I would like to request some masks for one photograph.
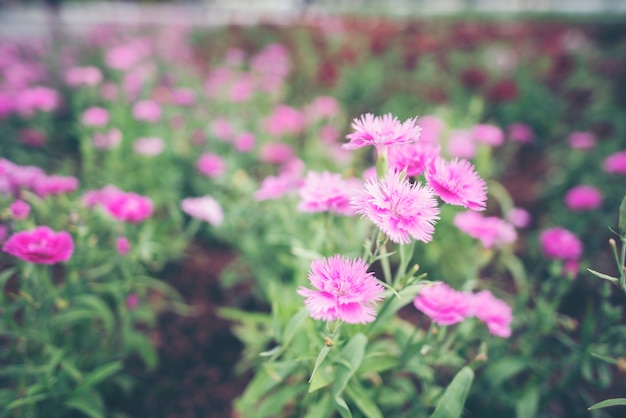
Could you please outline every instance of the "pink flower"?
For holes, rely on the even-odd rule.
[[[420,136],[420,141],[432,144],[438,144],[440,141],[440,136],[445,127],[444,122],[436,116],[428,115],[426,116],[420,117],[417,123],[421,129]]]
[[[420,285],[420,290],[413,302],[414,306],[433,320],[436,324],[444,326],[456,324],[461,322],[473,314],[472,295],[454,290],[446,284],[441,282],[432,284]]]
[[[22,220],[27,218],[30,212],[31,208],[27,203],[22,200],[15,200],[10,206],[11,213],[14,219],[18,220]]]
[[[582,211],[587,211],[596,209],[600,207],[602,202],[602,194],[597,188],[589,186],[581,185],[573,188],[568,191],[564,198],[565,204],[570,210],[579,212]]]
[[[349,259],[339,255],[335,255],[328,258],[313,261],[308,276],[311,284],[316,290],[300,287],[297,292],[305,298],[305,304],[312,318],[327,321],[340,320],[351,324],[371,322],[375,320],[376,312],[374,308],[375,303],[383,298],[384,289],[377,281],[373,274],[367,271],[369,267],[362,259]]]
[[[35,182],[33,186],[34,192],[41,197],[45,197],[51,195],[57,195],[71,193],[77,190],[79,185],[79,182],[77,178],[70,176],[62,176],[53,175],[49,176],[40,176]]]
[[[161,106],[157,102],[150,100],[144,100],[136,103],[133,107],[133,116],[136,120],[140,121],[144,121],[152,123],[156,123],[161,119],[162,113]]]
[[[176,105],[183,106],[192,106],[196,100],[196,96],[195,92],[191,89],[184,88],[180,88],[172,91],[173,100]]]
[[[47,140],[46,135],[42,132],[38,130],[29,128],[25,128],[19,131],[20,142],[26,145],[34,147],[40,147],[44,146]]]
[[[509,222],[514,226],[518,228],[525,228],[529,226],[531,221],[531,216],[529,212],[522,208],[516,207],[508,211],[505,217],[508,222]]]
[[[273,136],[279,137],[285,135],[296,135],[301,133],[305,125],[305,120],[303,114],[295,108],[285,105],[277,105],[270,116],[266,118],[264,122],[266,131]]]
[[[340,174],[332,173],[327,171],[320,173],[310,171],[307,175],[302,186],[299,191],[300,199],[298,206],[298,210],[305,212],[323,212],[327,211],[344,215],[354,215],[354,209],[350,203],[350,199],[355,193],[354,183],[342,179]]]
[[[109,120],[109,114],[107,110],[103,108],[99,107],[91,107],[84,111],[82,118],[83,125],[94,127],[98,127],[103,126],[107,124]]]
[[[498,127],[493,125],[487,124],[478,124],[473,127],[472,131],[472,135],[475,141],[479,143],[483,143],[492,146],[501,146],[504,142],[504,134],[502,130]]]
[[[301,184],[302,180],[298,177],[288,174],[282,174],[278,176],[268,176],[263,180],[259,189],[254,194],[255,201],[273,200],[277,199],[290,192],[297,190]]]
[[[513,243],[517,238],[517,234],[513,226],[507,222],[497,217],[484,217],[479,213],[472,211],[468,211],[457,214],[454,219],[454,225],[458,227],[461,231],[476,239],[480,240],[484,248],[491,248]]]
[[[114,199],[117,195],[125,193],[113,185],[107,185],[101,189],[86,191],[82,197],[82,201],[85,206],[89,208],[98,205],[104,205]]]
[[[71,257],[74,250],[74,244],[71,235],[64,231],[56,232],[46,226],[38,226],[31,230],[18,232],[11,236],[3,245],[2,250],[5,252],[28,262],[38,264],[53,264],[68,261]]]
[[[217,226],[223,222],[224,214],[221,206],[212,196],[205,196],[194,198],[186,198],[181,201],[181,209],[191,217],[205,221],[212,225]]]
[[[449,156],[456,158],[461,158],[470,159],[475,157],[477,146],[470,132],[466,130],[456,130],[452,132],[450,137],[447,142],[447,151]]]
[[[331,125],[325,125],[320,128],[320,137],[321,141],[327,144],[331,144],[336,143],[340,136],[340,133],[338,129]]]
[[[67,70],[65,74],[65,81],[68,85],[73,86],[83,86],[81,85],[93,86],[99,84],[102,80],[102,74],[100,70],[96,67],[74,67]]]
[[[472,299],[474,315],[486,324],[491,334],[505,338],[511,337],[511,324],[513,317],[511,307],[501,300],[494,297],[487,289],[474,295]]]
[[[287,162],[293,158],[295,154],[293,147],[287,144],[283,143],[274,142],[270,142],[265,144],[260,148],[259,153],[259,160],[266,163],[275,164],[283,164]]]
[[[129,310],[133,310],[137,308],[139,304],[139,298],[136,293],[131,293],[127,295],[126,302],[125,301],[126,306]]]
[[[153,202],[147,197],[130,192],[120,192],[110,195],[102,204],[106,212],[113,216],[115,219],[126,222],[139,223],[150,217],[153,212]]]
[[[342,146],[346,149],[353,150],[365,146],[372,145],[378,148],[398,144],[414,142],[418,140],[420,136],[420,127],[416,125],[417,118],[409,119],[402,123],[395,117],[390,114],[379,117],[368,113],[359,118],[353,120],[352,127],[354,132],[346,136],[350,141]]]
[[[165,147],[165,143],[161,138],[153,137],[147,138],[138,138],[134,143],[134,151],[138,154],[151,157],[161,154]]]
[[[549,259],[568,260],[577,260],[581,257],[583,249],[582,243],[576,235],[567,229],[559,227],[554,227],[545,230],[540,233],[539,239],[544,256]]]
[[[578,260],[565,260],[563,264],[562,272],[562,276],[563,275],[572,279],[576,278],[580,269],[580,264]]]
[[[95,133],[92,139],[92,141],[94,148],[103,149],[110,149],[114,148],[120,144],[122,139],[121,131],[117,128],[113,128],[107,133]]]
[[[572,149],[585,150],[592,149],[596,143],[596,139],[594,135],[590,132],[572,132],[567,139],[568,144]]]
[[[23,116],[29,117],[34,115],[37,111],[48,112],[56,110],[60,103],[60,97],[57,91],[47,87],[39,86],[19,91],[16,100],[16,107],[18,112]]]
[[[204,175],[208,177],[214,178],[222,176],[225,173],[226,167],[224,160],[216,154],[210,153],[206,153],[202,154],[196,163],[196,167],[199,172]]]
[[[417,143],[401,144],[388,147],[388,157],[389,165],[397,171],[401,171],[406,170],[406,174],[411,177],[416,176],[424,172],[428,164],[434,159],[438,157],[441,149],[439,145],[429,143],[415,142]]]
[[[248,152],[254,149],[256,141],[255,135],[249,132],[244,132],[234,137],[234,146],[237,151],[242,152]]]
[[[117,85],[111,82],[106,82],[108,83],[104,83],[100,89],[100,94],[101,92],[102,97],[108,101],[112,101],[116,100],[119,94],[119,89]]]
[[[20,189],[33,189],[36,183],[46,176],[45,172],[38,167],[32,166],[22,166],[15,164],[8,160],[0,158],[0,192],[17,194]]]
[[[534,140],[535,136],[534,132],[528,125],[520,123],[514,123],[508,126],[508,135],[510,140],[524,144],[530,143]]]
[[[626,150],[617,152],[610,155],[604,160],[603,165],[603,170],[608,173],[613,174],[626,174]]]
[[[324,118],[331,118],[335,116],[339,113],[340,109],[339,104],[335,98],[330,96],[317,96],[305,109],[306,118],[310,122],[314,122]]]
[[[486,206],[487,194],[486,195],[487,188],[486,183],[476,172],[473,165],[466,160],[460,159],[455,159],[451,161],[446,161],[443,157],[439,157],[430,163],[425,173],[425,176],[428,183],[443,201],[450,204],[462,206],[477,211],[484,210]]]
[[[405,244],[409,243],[414,239],[425,242],[431,241],[434,230],[434,225],[439,218],[439,211],[433,190],[429,187],[425,187],[418,183],[411,184],[402,174],[389,169],[385,178],[379,181],[373,180],[366,182],[364,191],[362,191],[353,199],[352,203],[357,213],[367,217],[385,233],[393,242]]]
[[[121,236],[116,239],[116,249],[119,255],[126,255],[129,253],[130,249],[130,243],[127,237],[123,236]]]
[[[223,141],[229,141],[234,135],[233,129],[230,123],[227,119],[223,118],[215,118],[211,124],[211,130],[215,137]]]
[[[0,91],[0,118],[4,118],[12,113],[15,109],[15,100],[12,94],[5,92]]]

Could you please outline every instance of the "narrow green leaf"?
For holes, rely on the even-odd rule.
[[[613,364],[617,364],[617,359],[595,353],[591,353],[591,357],[592,356],[601,360],[608,363]]]
[[[93,387],[112,376],[118,372],[123,369],[123,365],[121,361],[115,361],[104,365],[96,369],[85,376],[83,381],[80,386],[80,389]]]
[[[539,391],[539,387],[534,386],[525,390],[523,394],[517,399],[515,404],[516,418],[534,418],[537,416],[537,412],[540,396]]]
[[[363,414],[368,418],[383,418],[383,414],[372,399],[372,394],[367,393],[363,387],[357,382],[352,382],[345,387],[345,392]]]
[[[338,407],[338,410],[342,417],[343,418],[352,418],[352,414],[350,409],[345,401],[342,397],[335,397],[336,406]]]
[[[288,347],[292,340],[303,323],[309,316],[309,312],[307,308],[302,308],[298,313],[291,318],[285,326],[283,331],[281,337],[282,344],[285,348]]]
[[[438,402],[435,410],[430,418],[456,418],[460,417],[475,374],[472,369],[466,366],[457,373],[450,384],[447,388]]]
[[[626,241],[626,194],[622,200],[619,211],[619,216],[618,225],[621,239]]]
[[[597,277],[602,279],[607,280],[615,284],[617,284],[619,283],[619,279],[596,271],[589,268],[587,268],[588,271]]]
[[[626,398],[613,398],[615,399],[610,399],[599,402],[595,404],[588,408],[588,410],[592,410],[599,409],[612,406],[626,406]]]
[[[329,350],[330,351],[331,347],[325,345],[320,351],[320,352],[317,357],[313,371],[310,378],[309,377],[308,383],[312,382],[319,367],[322,363],[328,354]]]
[[[35,404],[47,398],[49,394],[37,394],[39,395],[29,396],[17,399],[11,402],[4,408],[8,411],[20,407]]]
[[[111,310],[104,301],[100,298],[94,295],[87,294],[78,296],[75,300],[76,305],[84,306],[92,309],[96,313],[98,318],[102,320],[104,326],[108,333],[112,332],[115,325],[115,319],[113,314]]]
[[[392,296],[394,294],[386,290],[385,295],[386,298],[393,297],[393,299],[383,303],[388,303],[388,306],[380,309],[376,320],[370,324],[370,328],[368,334],[370,335],[381,326],[387,323],[399,310],[413,301],[419,290],[419,285],[412,285],[404,288],[398,292],[401,298]]]
[[[520,372],[528,367],[527,362],[523,359],[515,357],[503,357],[488,365],[483,374],[484,381],[488,382],[493,388],[500,387],[505,382]]]
[[[95,391],[91,390],[89,391],[82,391],[74,392],[64,404],[67,407],[71,409],[75,409],[82,412],[90,418],[105,418],[104,404],[100,394]]]
[[[323,394],[321,399],[314,402],[312,406],[308,410],[304,418],[328,418],[332,414],[334,402],[329,392]]]
[[[7,281],[12,277],[15,272],[15,268],[9,268],[0,273],[0,303],[5,301],[5,294],[4,289]]]
[[[342,350],[336,361],[338,363],[335,380],[333,386],[333,396],[338,399],[351,377],[352,377],[362,363],[365,353],[365,349],[368,341],[366,335],[359,333],[354,335]]]

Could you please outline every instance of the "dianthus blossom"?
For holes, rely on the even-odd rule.
[[[259,189],[254,194],[255,201],[273,200],[277,199],[288,193],[296,190],[301,186],[303,181],[299,176],[288,173],[282,173],[278,176],[269,176],[263,179]]]
[[[455,324],[460,322],[473,315],[472,295],[454,290],[445,283],[440,282],[433,284],[421,285],[419,292],[413,302],[414,306],[433,320],[436,324],[444,326]]]
[[[296,156],[294,150],[292,146],[284,143],[275,142],[271,142],[265,144],[260,148],[258,157],[260,161],[267,163],[274,164],[282,164],[286,163]]]
[[[330,96],[317,96],[305,109],[305,115],[309,122],[314,122],[324,118],[331,118],[335,116],[339,113],[340,109],[339,104],[335,98]]]
[[[370,145],[377,147],[385,147],[398,144],[415,142],[419,139],[421,128],[416,124],[417,118],[409,119],[402,123],[395,117],[390,114],[382,116],[375,116],[372,114],[368,113],[361,116],[361,119],[356,118],[352,123],[353,133],[346,136],[350,141],[342,146],[346,149],[351,150]]]
[[[23,90],[18,93],[16,99],[16,110],[23,116],[33,116],[37,111],[48,112],[55,111],[61,102],[60,94],[57,91],[47,87],[41,86],[37,86]]]
[[[352,324],[373,322],[377,313],[374,308],[375,303],[382,299],[384,289],[377,281],[373,273],[367,271],[369,267],[361,258],[355,259],[346,258],[340,255],[335,255],[328,258],[313,261],[308,276],[310,283],[315,289],[303,287],[298,288],[298,294],[305,297],[305,304],[309,311],[312,318],[327,321],[340,320]]]
[[[476,124],[472,129],[472,135],[474,140],[479,143],[482,143],[493,146],[501,146],[504,142],[504,134],[502,130],[498,127],[493,125],[487,124]]]
[[[434,225],[439,218],[439,209],[432,189],[417,183],[411,184],[401,173],[389,170],[385,178],[379,181],[375,179],[365,182],[365,190],[360,191],[352,202],[356,212],[368,218],[382,230],[393,242],[405,244],[410,243],[414,239],[425,242],[431,241],[434,230]]]
[[[116,239],[116,251],[121,255],[125,255],[129,253],[130,249],[130,243],[127,237],[123,236],[121,236]]]
[[[212,153],[206,153],[202,154],[196,163],[196,167],[199,172],[205,176],[214,178],[219,177],[224,174],[226,170],[226,166],[224,161],[219,155]]]
[[[567,141],[568,145],[573,149],[584,150],[588,150],[594,147],[597,141],[595,136],[590,132],[573,132],[568,136]]]
[[[115,218],[121,221],[134,223],[138,223],[143,221],[151,216],[153,212],[153,202],[147,197],[130,192],[120,192],[111,197],[108,201],[104,202],[103,206],[106,211]]]
[[[72,238],[69,233],[65,231],[57,232],[46,226],[38,226],[31,230],[18,232],[11,236],[3,245],[2,250],[5,252],[28,262],[38,264],[54,264],[60,262],[68,261],[71,257],[74,249],[74,244]]]
[[[186,88],[178,88],[172,92],[173,101],[176,105],[183,106],[190,106],[194,104],[196,100],[196,95],[194,90]]]
[[[29,128],[25,128],[20,130],[19,135],[20,142],[26,145],[33,147],[40,147],[44,146],[47,141],[47,138],[45,133],[41,131],[35,129]]]
[[[445,124],[441,119],[435,116],[431,115],[427,115],[419,118],[417,125],[421,128],[420,135],[420,142],[423,142],[433,144],[439,144],[441,134],[445,128]]]
[[[165,147],[165,143],[161,138],[155,137],[149,137],[147,138],[139,138],[134,142],[133,146],[135,153],[150,157],[158,155],[162,153]]]
[[[51,195],[57,195],[69,193],[76,191],[79,185],[79,182],[77,178],[70,176],[62,176],[52,175],[50,176],[42,176],[37,179],[34,184],[33,187],[34,192],[41,197],[45,197]]]
[[[510,223],[514,226],[518,228],[525,228],[529,226],[531,221],[531,214],[527,210],[518,207],[514,207],[506,213],[505,218]]]
[[[247,132],[243,132],[234,137],[233,144],[236,150],[240,152],[248,152],[254,149],[256,142],[256,138],[253,133]]]
[[[579,185],[569,190],[566,194],[564,200],[565,203],[568,208],[573,211],[585,211],[597,209],[602,205],[602,193],[596,188],[591,186]]]
[[[207,195],[207,196],[192,198],[186,198],[181,201],[181,208],[184,212],[193,217],[207,222],[215,226],[219,225],[223,222],[224,214],[221,205],[212,197]]]
[[[425,172],[425,176],[428,183],[434,190],[437,195],[445,202],[454,205],[462,206],[470,209],[479,211],[485,209],[487,197],[487,189],[486,182],[478,175],[473,166],[469,161],[462,159],[456,159],[449,161],[445,160],[442,156],[432,161]]]
[[[446,143],[448,155],[455,158],[461,158],[470,159],[476,156],[477,145],[472,136],[470,131],[466,130],[454,130],[451,134]]]
[[[158,122],[161,118],[162,113],[161,106],[157,102],[150,100],[144,100],[136,103],[133,107],[133,116],[136,120],[140,121],[144,121],[153,123]]]
[[[604,161],[603,164],[603,170],[608,173],[613,174],[626,174],[626,150],[609,155]]]
[[[494,297],[487,289],[472,296],[473,307],[474,315],[486,324],[491,334],[501,337],[506,338],[510,337],[511,333],[511,324],[513,317],[511,307],[501,300]]]
[[[513,243],[517,238],[517,234],[513,226],[507,222],[497,217],[485,217],[478,213],[471,210],[466,212],[458,213],[455,217],[453,222],[461,231],[476,239],[480,240],[484,248],[491,248]]]
[[[271,115],[264,120],[265,128],[270,135],[277,137],[285,135],[297,135],[303,131],[305,124],[305,118],[301,111],[286,105],[278,105],[273,111]]]
[[[326,211],[346,215],[354,215],[354,208],[350,204],[351,197],[355,194],[356,184],[347,180],[342,179],[341,175],[336,173],[331,173],[327,171],[321,173],[310,171],[307,175],[301,188],[299,189],[300,201],[298,205],[298,210],[305,212],[322,212]]]
[[[407,176],[416,176],[424,172],[428,163],[440,155],[440,146],[430,143],[415,142],[414,143],[395,145],[388,148],[388,157],[389,165],[397,171],[405,171]]]
[[[534,139],[535,135],[531,127],[525,124],[519,123],[514,123],[508,126],[508,136],[511,141],[517,142],[523,144],[531,143]]]
[[[540,233],[539,239],[543,253],[547,259],[570,260],[577,260],[581,257],[583,249],[582,241],[572,232],[562,227],[554,227],[545,230]]]
[[[65,74],[65,81],[68,85],[73,86],[79,86],[84,85],[93,86],[99,84],[102,80],[102,74],[99,68],[95,67],[74,67],[67,70]]]
[[[95,133],[92,139],[92,143],[94,148],[103,149],[110,149],[114,148],[120,144],[122,140],[122,135],[121,131],[117,128],[113,128],[106,133]]]
[[[31,209],[27,202],[18,199],[13,202],[10,206],[11,213],[14,219],[18,220],[22,220],[27,218],[29,214]]]
[[[107,124],[109,120],[109,113],[106,109],[99,107],[90,107],[84,111],[82,117],[82,121],[85,126],[98,127],[103,126]]]

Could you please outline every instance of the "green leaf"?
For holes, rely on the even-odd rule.
[[[128,343],[130,349],[136,351],[143,361],[148,369],[152,370],[157,367],[158,361],[158,355],[156,350],[154,346],[148,337],[135,331],[127,336]]]
[[[384,303],[388,303],[387,307],[381,308],[375,321],[371,323],[368,334],[372,333],[391,319],[402,308],[412,302],[419,291],[420,286],[416,285],[408,286],[399,291],[400,298],[392,296],[392,293],[388,291],[385,292],[387,298],[393,297],[393,299]]]
[[[294,361],[288,362],[274,362],[273,367],[271,371],[266,367],[260,369],[248,385],[244,393],[235,403],[236,409],[245,415],[251,411],[264,395],[290,375],[298,363]]]
[[[364,388],[357,382],[352,382],[346,386],[345,392],[363,414],[368,418],[383,418],[383,414],[378,407],[372,400],[372,394],[366,392]]]
[[[323,394],[321,399],[314,402],[312,406],[308,410],[304,418],[329,418],[333,410],[334,402],[329,392]]]
[[[338,357],[335,361],[338,363],[335,378],[333,385],[332,392],[336,402],[339,407],[339,412],[344,416],[351,416],[350,410],[341,395],[349,381],[361,364],[364,358],[366,346],[368,341],[366,335],[359,333],[352,337],[343,349]]]
[[[13,275],[14,274],[16,269],[14,268],[9,268],[0,273],[0,303],[3,303],[5,300],[5,293],[4,289],[7,282]]]
[[[523,370],[527,368],[527,362],[523,359],[515,357],[504,357],[499,359],[488,365],[483,374],[483,380],[489,383],[490,387],[498,388],[505,382]]]
[[[96,369],[85,376],[79,388],[81,389],[88,388],[95,386],[112,376],[118,372],[123,369],[123,365],[121,361],[115,361],[104,365]]]
[[[599,409],[612,406],[626,406],[626,398],[613,398],[615,399],[610,399],[599,402],[595,404],[588,408],[588,410],[592,410]]]
[[[342,418],[352,418],[352,415],[350,409],[345,401],[342,397],[335,397],[336,406],[337,406]]]
[[[523,394],[516,400],[515,406],[516,414],[516,418],[533,418],[537,416],[537,412],[540,396],[539,391],[539,387],[534,386],[525,390]]]
[[[607,280],[617,285],[619,283],[619,279],[596,271],[589,268],[587,268],[588,271],[597,277],[602,279]]]
[[[308,318],[309,312],[307,308],[302,308],[298,313],[291,318],[285,326],[281,336],[281,339],[283,347],[287,348],[298,331],[301,327],[302,323]]]
[[[38,394],[36,395],[23,397],[15,400],[6,405],[6,411],[8,411],[20,407],[35,404],[47,398],[49,394]]]
[[[450,384],[446,389],[442,396],[439,400],[436,408],[430,418],[456,418],[460,417],[475,374],[472,369],[466,366],[457,373]]]
[[[318,369],[328,354],[331,348],[330,346],[325,345],[320,351],[320,352],[317,357],[314,368],[312,372],[311,376],[308,381],[308,384],[312,382],[315,376]],[[313,390],[309,389],[309,393]]]
[[[81,390],[81,391],[74,392],[64,404],[67,407],[71,409],[75,409],[82,412],[90,418],[105,418],[105,412],[103,400],[98,392],[92,390],[86,391]]]
[[[621,239],[626,241],[626,194],[622,200],[619,211],[619,216],[618,225]]]
[[[113,331],[115,324],[115,319],[113,314],[111,310],[104,301],[100,298],[94,295],[87,294],[78,296],[75,300],[76,305],[81,305],[87,307],[91,309],[96,313],[98,318],[101,319],[105,328],[109,334]]]

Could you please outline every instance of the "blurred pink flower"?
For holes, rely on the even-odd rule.
[[[409,119],[402,123],[395,117],[391,114],[387,114],[381,117],[375,116],[372,114],[368,113],[361,116],[361,119],[354,119],[352,123],[352,128],[354,132],[346,136],[350,141],[342,146],[345,148],[351,150],[370,145],[376,146],[376,148],[405,143],[409,143],[417,141],[420,137],[420,128],[416,123],[417,118]]]
[[[38,264],[54,264],[67,261],[71,258],[74,250],[74,245],[71,235],[65,231],[56,232],[46,226],[38,226],[31,230],[18,232],[12,235],[3,245],[2,251],[28,262]]]
[[[224,61],[229,65],[235,67],[241,66],[244,62],[245,58],[245,51],[239,48],[229,48],[226,52],[224,57]]]
[[[29,204],[24,201],[18,199],[13,202],[10,206],[11,213],[14,219],[18,220],[22,220],[26,219],[29,215],[31,209]]]
[[[436,282],[438,283],[420,285],[419,291],[413,303],[416,308],[432,319],[433,322],[442,326],[447,326],[462,322],[473,314],[472,295],[464,292],[460,292],[453,289],[443,282]]]
[[[454,218],[453,223],[463,232],[476,239],[480,240],[484,248],[491,248],[513,243],[517,238],[517,234],[513,226],[507,222],[497,217],[485,217],[478,213],[471,210],[466,212],[458,213]]]
[[[439,209],[432,189],[419,183],[411,183],[400,173],[389,170],[383,180],[371,180],[365,183],[365,190],[361,191],[353,200],[352,203],[357,213],[367,217],[376,225],[395,243],[408,244],[413,239],[425,242],[431,241],[434,230],[434,225],[439,218]]]
[[[77,178],[72,176],[64,176],[52,175],[50,176],[40,176],[35,182],[33,186],[33,191],[42,198],[51,195],[57,195],[71,193],[77,190],[79,185],[79,182]]]
[[[38,167],[32,166],[20,166],[8,160],[0,158],[0,192],[18,194],[19,190],[23,188],[24,189],[32,190],[37,182],[43,177],[46,177],[45,172]]]
[[[577,260],[581,257],[583,249],[582,243],[576,235],[567,229],[560,227],[554,227],[542,231],[540,234],[539,239],[544,256],[549,259],[568,260]]]
[[[535,135],[531,127],[525,124],[519,123],[514,123],[508,126],[508,136],[512,141],[517,142],[524,144],[531,143],[535,139]]]
[[[191,198],[193,197],[186,198],[181,201],[181,209],[190,216],[207,222],[215,226],[220,225],[224,219],[224,214],[221,205],[212,197],[207,195],[201,197]]]
[[[73,67],[68,69],[65,74],[65,80],[66,84],[76,87],[77,86],[94,86],[98,84],[102,81],[102,74],[99,68],[95,67],[87,66],[89,67]]]
[[[305,298],[305,304],[312,318],[327,321],[340,320],[352,324],[374,322],[376,314],[374,305],[383,298],[384,289],[377,281],[373,273],[367,271],[369,267],[362,259],[349,259],[337,254],[328,258],[313,261],[308,276],[310,282],[314,289],[300,287],[297,292]]]
[[[579,212],[593,210],[598,208],[601,206],[603,197],[600,191],[595,187],[583,185],[575,186],[567,192],[564,199],[565,204],[570,210]]]
[[[572,132],[567,139],[568,144],[572,149],[587,150],[594,148],[596,144],[596,139],[594,135],[590,132]]]
[[[474,139],[478,143],[483,143],[492,146],[501,146],[504,142],[504,134],[502,130],[498,127],[493,125],[487,124],[476,124],[472,129],[472,135]]]
[[[118,97],[119,93],[119,89],[117,85],[111,82],[106,82],[108,83],[104,83],[100,89],[100,93],[103,98],[108,101],[115,101]]]
[[[325,125],[320,128],[320,140],[326,144],[331,144],[337,142],[340,136],[340,133],[338,129],[331,125]]]
[[[113,185],[107,185],[101,189],[91,190],[88,191],[83,194],[82,199],[83,204],[87,207],[90,208],[97,205],[103,205],[108,202],[112,200],[116,196],[124,192],[119,189]]]
[[[294,158],[295,154],[294,150],[292,146],[284,143],[274,142],[270,142],[261,146],[259,150],[259,160],[266,163],[273,164],[283,164],[289,161]]]
[[[152,123],[156,123],[161,119],[162,113],[161,106],[157,102],[150,100],[143,100],[136,103],[133,107],[133,116],[136,120],[140,121],[144,121]]]
[[[443,121],[437,117],[432,115],[425,115],[427,116],[420,117],[417,121],[417,125],[421,128],[420,137],[420,141],[432,144],[440,144],[440,137],[445,127],[445,125]]]
[[[454,158],[461,158],[470,159],[475,158],[477,146],[471,133],[467,130],[454,130],[451,134],[447,142],[447,151],[450,156]]]
[[[82,117],[82,121],[85,126],[98,127],[104,126],[108,123],[109,119],[109,113],[106,109],[99,107],[90,107],[84,111]]]
[[[626,174],[626,150],[618,152],[609,155],[603,162],[603,169],[606,173],[615,174]]]
[[[514,226],[518,228],[525,228],[529,226],[531,221],[531,216],[529,212],[522,208],[516,207],[506,213],[505,219],[509,222]]]
[[[16,105],[14,95],[7,92],[0,91],[0,118],[4,118],[12,113],[15,109]]]
[[[126,255],[129,253],[130,249],[130,243],[127,237],[123,236],[121,236],[116,239],[116,248],[117,252],[121,255]]]
[[[236,150],[240,152],[249,152],[254,149],[256,143],[256,139],[253,133],[247,132],[243,132],[235,137],[233,142]]]
[[[277,199],[290,192],[297,190],[302,182],[301,178],[286,174],[282,174],[278,176],[269,176],[263,179],[259,189],[254,194],[255,201],[273,200]]]
[[[298,135],[303,131],[305,124],[305,120],[302,112],[292,107],[282,104],[275,107],[271,115],[264,120],[264,125],[266,130],[270,135],[278,137],[286,135]]]
[[[211,131],[216,138],[225,141],[229,141],[234,137],[234,132],[231,123],[225,118],[215,118],[211,123]]]
[[[420,142],[395,145],[388,147],[388,158],[389,166],[393,168],[397,171],[401,171],[406,170],[406,174],[411,177],[416,176],[424,172],[428,164],[440,155],[441,146],[431,143],[424,143]]]
[[[133,310],[137,308],[139,304],[139,298],[136,293],[132,293],[128,294],[125,302],[126,306],[129,310]]]
[[[93,147],[100,149],[111,149],[119,145],[122,139],[122,135],[120,130],[116,128],[112,128],[109,132],[105,133],[95,133],[92,139]]]
[[[124,71],[129,70],[136,65],[150,54],[151,50],[150,46],[147,40],[138,39],[133,41],[122,44],[109,48],[105,53],[105,63],[111,68]]]
[[[38,130],[30,128],[25,128],[20,130],[19,134],[20,142],[26,145],[33,147],[40,147],[44,146],[47,141],[46,135],[42,132]]]
[[[162,153],[165,147],[165,143],[161,138],[155,137],[151,137],[147,138],[138,138],[134,143],[134,151],[138,154],[151,157],[158,155]]]
[[[196,163],[196,167],[199,172],[205,176],[214,178],[222,176],[226,170],[226,165],[224,161],[221,157],[216,154],[207,152],[207,153],[202,154]]]
[[[486,324],[491,334],[505,338],[511,337],[511,323],[513,319],[512,311],[511,307],[501,300],[494,297],[490,291],[484,290],[472,296],[472,299],[474,315]]]
[[[580,270],[580,264],[578,260],[565,260],[563,264],[562,273],[565,276],[574,279],[578,274]]]
[[[47,87],[38,86],[19,91],[16,98],[16,109],[22,116],[29,117],[34,115],[37,111],[48,112],[56,110],[60,104],[61,100],[60,96],[57,91]]]
[[[340,111],[339,104],[335,98],[330,96],[317,96],[310,104],[306,106],[305,111],[306,119],[311,123],[326,118],[331,118],[337,115]]]
[[[186,88],[178,88],[172,92],[173,101],[176,105],[183,106],[191,106],[195,103],[196,99],[196,94],[194,90]]]
[[[139,223],[152,216],[153,210],[153,202],[147,197],[130,192],[119,192],[114,194],[102,204],[106,212],[113,216],[116,219],[124,222]]]
[[[456,159],[448,161],[442,157],[438,157],[429,164],[425,173],[426,180],[440,198],[445,202],[454,205],[458,205],[477,211],[484,210],[486,206],[487,194],[487,188],[486,183],[476,172],[473,165],[469,161],[461,159]]]
[[[349,216],[354,215],[355,211],[350,202],[351,198],[355,195],[356,184],[348,180],[343,180],[340,174],[325,171],[321,173],[309,171],[302,185],[299,190],[300,201],[298,205],[298,210],[305,212],[331,212]]]

